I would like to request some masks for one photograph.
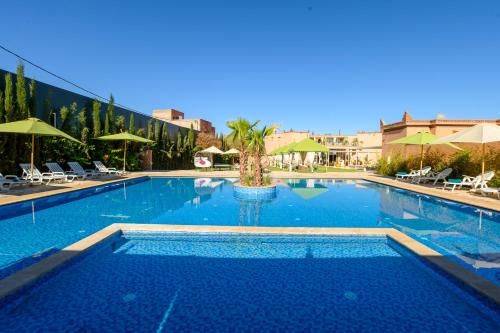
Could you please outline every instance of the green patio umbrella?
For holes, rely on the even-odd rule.
[[[27,134],[31,134],[32,139],[31,162],[31,174],[33,174],[34,166],[34,156],[35,140],[35,136],[57,136],[80,143],[81,142],[60,130],[48,124],[37,118],[29,118],[25,120],[11,122],[0,124],[0,132],[5,133]]]
[[[154,141],[138,136],[131,134],[127,132],[122,132],[122,133],[110,135],[103,136],[96,138],[96,140],[109,141],[124,141],[124,154],[123,171],[127,170],[126,169],[126,157],[127,145],[127,141],[146,143],[153,143]]]
[[[309,138],[305,138],[292,146],[289,149],[294,152],[304,153],[304,154],[309,152],[320,153],[328,153],[329,151],[330,150],[321,144]],[[313,170],[313,166],[311,163],[311,171]]]
[[[302,179],[296,182],[288,182],[289,187],[291,188],[293,192],[300,196],[303,200],[310,200],[323,193],[328,192],[328,189],[325,185],[319,184],[314,181]]]
[[[270,155],[281,155],[287,153],[289,148],[296,144],[295,142],[291,143],[290,143],[277,148],[270,152]]]
[[[416,145],[420,145],[420,170],[422,170],[423,166],[424,149],[424,145],[443,144],[447,145],[455,149],[461,150],[461,148],[457,146],[450,143],[437,143],[433,142],[439,137],[427,132],[418,132],[415,134],[411,135],[389,142],[389,144],[403,144]]]

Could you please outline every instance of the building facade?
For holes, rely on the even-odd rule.
[[[211,122],[203,119],[185,119],[184,113],[178,110],[172,109],[154,109],[153,112],[153,117],[173,124],[179,126],[187,128],[193,127],[194,130],[204,133],[208,134],[215,135],[215,127],[213,127]]]
[[[407,112],[405,112],[401,121],[387,124],[382,120],[380,122],[380,130],[382,134],[382,156],[386,158],[399,154],[405,156],[419,154],[419,147],[410,145],[393,145],[388,143],[394,140],[414,134],[418,132],[427,132],[435,135],[439,137],[443,137],[480,123],[485,122],[500,125],[500,119],[494,120],[453,120],[447,119],[443,116],[437,116],[436,119],[428,120],[416,120]],[[437,145],[432,147],[446,154],[455,152],[455,150],[445,145]]]
[[[381,156],[382,140],[381,132],[364,132],[360,131],[353,135],[329,134],[310,135],[312,139],[322,144],[329,149],[328,163],[332,165],[344,166],[349,165],[374,165]]]
[[[326,162],[330,165],[344,166],[355,165],[374,165],[381,156],[382,137],[380,132],[358,132],[354,135],[326,134],[314,134],[307,131],[298,131],[290,130],[271,135],[265,138],[266,151],[270,152],[278,148],[294,142],[298,142],[306,138],[310,138],[315,141],[322,144],[329,149],[328,159]]]

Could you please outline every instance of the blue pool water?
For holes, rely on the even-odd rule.
[[[108,186],[0,207],[0,277],[3,277],[44,257],[115,222],[134,223],[249,226],[312,227],[393,227],[413,237],[500,285],[500,213],[476,208],[366,181],[338,180],[282,180],[276,197],[258,201],[238,199],[233,196],[232,179],[146,178],[124,182]]]
[[[238,235],[203,235],[131,233],[116,237],[32,288],[0,309],[0,326],[3,332],[67,331],[72,332],[106,331],[155,332],[310,332],[314,331],[333,332],[498,332],[500,328],[498,309],[491,308],[473,295],[463,291],[393,242],[383,237],[338,236],[334,237]]]

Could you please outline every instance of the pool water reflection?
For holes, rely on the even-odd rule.
[[[243,200],[235,198],[233,194],[234,179],[186,178],[167,178],[153,177],[131,185],[126,182],[112,190],[39,210],[37,201],[33,202],[32,211],[0,220],[0,278],[42,257],[89,235],[113,223],[138,223],[204,225],[232,225],[278,227],[392,227],[400,230],[483,275],[500,286],[500,214],[383,185],[361,180],[315,179],[280,179],[276,198],[264,200]]]

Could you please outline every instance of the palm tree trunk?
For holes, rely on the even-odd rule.
[[[240,184],[243,185],[244,183],[244,179],[246,167],[246,158],[245,153],[241,150],[239,155],[240,159],[239,174]]]
[[[261,157],[259,153],[255,153],[254,156],[254,162],[255,166],[254,171],[254,176],[255,186],[260,187],[262,184],[262,174],[261,161]]]

